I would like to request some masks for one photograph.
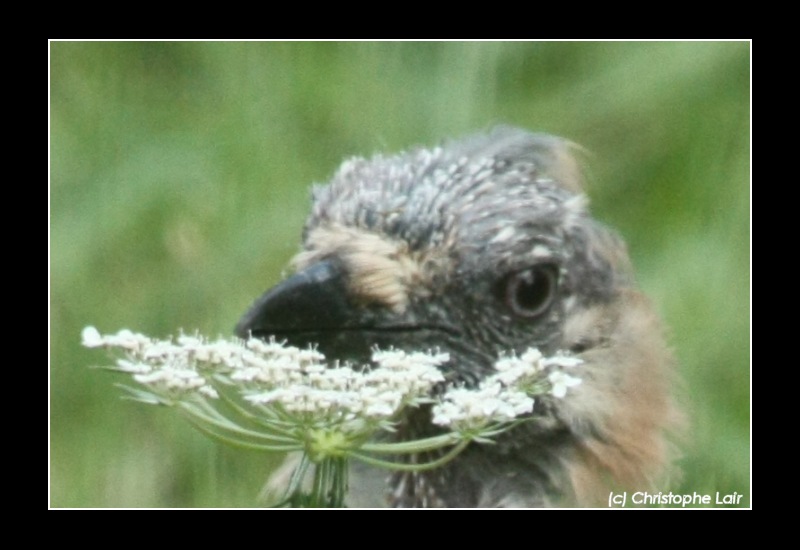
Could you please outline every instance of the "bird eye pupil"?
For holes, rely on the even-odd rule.
[[[505,302],[515,315],[527,318],[531,318],[539,316],[545,312],[552,302],[556,288],[556,271],[550,266],[541,266],[514,273],[507,278],[505,286]]]

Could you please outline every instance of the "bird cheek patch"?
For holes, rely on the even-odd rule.
[[[340,261],[347,275],[349,295],[355,302],[386,307],[399,314],[406,310],[411,294],[426,296],[430,294],[422,268],[423,260],[412,255],[405,243],[391,240],[387,237],[361,229],[334,225],[314,228],[308,233],[305,244],[306,249],[291,260],[294,268],[300,270],[324,259],[335,258]]]

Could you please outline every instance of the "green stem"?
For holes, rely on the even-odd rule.
[[[202,433],[213,439],[225,444],[240,448],[254,450],[270,452],[289,452],[298,451],[304,448],[299,444],[273,444],[257,443],[243,439],[238,439],[211,429],[208,425],[190,416],[186,420]]]
[[[323,507],[336,508],[344,507],[348,486],[348,462],[346,458],[340,457],[327,457],[315,465],[314,477],[312,485],[312,491],[308,501],[310,507],[319,508]]]
[[[322,462],[315,465],[314,475],[312,487],[312,492],[310,500],[310,506],[313,508],[319,508],[324,506],[320,505],[322,501],[326,483],[327,461],[323,460]]]
[[[386,443],[366,443],[359,448],[366,452],[384,454],[407,454],[418,453],[441,449],[443,447],[455,444],[462,439],[457,433],[451,432],[448,433],[423,439],[402,442]]]
[[[179,403],[180,409],[193,420],[196,420],[195,425],[203,423],[228,433],[242,437],[241,441],[253,440],[260,443],[253,443],[256,444],[296,445],[298,440],[280,435],[266,434],[242,428],[224,417],[217,415],[211,416],[203,412],[197,407],[184,403]]]
[[[308,469],[311,464],[311,460],[306,453],[302,453],[300,462],[294,470],[290,478],[287,490],[287,498],[294,494],[299,494],[302,490],[302,484]]]
[[[414,472],[430,470],[440,467],[446,464],[454,458],[464,450],[471,441],[466,440],[462,440],[448,452],[437,459],[429,462],[418,464],[399,463],[376,458],[356,452],[349,453],[351,457],[373,466],[399,471],[410,471]]]
[[[345,500],[349,490],[349,464],[347,458],[343,457],[338,457],[334,459],[336,463],[336,474],[334,480],[334,498],[333,503],[334,507],[345,507]]]
[[[277,407],[273,407],[255,404],[250,404],[251,407],[257,408],[262,417],[250,411],[239,403],[237,399],[228,394],[227,388],[224,389],[218,385],[216,388],[221,399],[238,414],[252,422],[266,428],[287,436],[292,436],[292,429],[298,425],[296,419],[281,412]],[[213,410],[213,407],[208,406]]]

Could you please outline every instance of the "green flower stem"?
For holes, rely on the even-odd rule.
[[[523,423],[530,421],[534,417],[523,417],[515,420],[486,426],[478,430],[474,430],[465,432],[459,432],[464,439],[470,439],[480,443],[496,443],[491,438],[497,435],[501,434],[514,428]]]
[[[366,443],[361,446],[360,450],[370,453],[387,454],[409,454],[426,452],[440,449],[447,446],[456,444],[463,439],[456,433],[447,433],[441,435],[412,441],[389,443]]]
[[[161,398],[150,392],[145,391],[138,388],[135,388],[126,384],[116,383],[115,387],[119,388],[126,392],[127,395],[122,396],[123,399],[128,399],[151,405],[165,405],[170,406],[171,404],[166,402]]]
[[[335,477],[336,484],[334,488],[334,495],[337,503],[341,503],[340,507],[343,507],[345,502],[346,497],[349,492],[349,461],[344,457],[338,457],[334,459],[337,463],[337,467],[339,474]]]
[[[312,463],[308,455],[304,453],[301,456],[300,462],[293,471],[289,481],[286,493],[287,499],[292,495],[299,494],[302,490],[302,484],[308,469]]]
[[[287,413],[280,405],[274,404],[267,406],[250,403],[242,404],[242,394],[229,389],[236,388],[236,384],[228,379],[216,376],[213,384],[221,399],[228,406],[244,418],[254,423],[274,431],[279,431],[285,435],[293,437],[298,425],[298,415]]]
[[[411,464],[399,463],[375,458],[356,452],[349,453],[351,457],[373,466],[399,471],[408,471],[419,472],[437,468],[446,464],[457,456],[467,447],[470,442],[469,440],[461,440],[458,444],[445,454],[437,459],[429,462],[418,464]]]
[[[325,507],[324,494],[326,490],[327,484],[328,465],[330,458],[319,463],[315,466],[311,498],[309,503],[312,508],[316,508]]]
[[[288,415],[282,413],[275,407],[256,406],[258,410],[263,416],[260,416],[249,411],[223,389],[226,384],[214,384],[221,399],[237,413],[256,424],[274,431],[278,431],[286,435],[291,435],[293,430],[280,430],[280,428],[295,428],[297,425],[296,419]]]
[[[189,416],[187,418],[188,422],[201,432],[212,439],[234,447],[252,450],[272,452],[292,452],[301,450],[303,446],[297,445],[271,445],[254,443],[241,439],[236,439],[222,434],[209,428],[207,425]]]
[[[267,435],[263,433],[245,429],[229,421],[223,417],[216,415],[218,418],[206,414],[199,408],[190,404],[180,402],[177,407],[198,424],[202,424],[219,429],[230,434],[236,435],[241,437],[243,442],[252,441],[257,445],[262,444],[268,445],[297,444],[299,440],[279,435]]]
[[[309,501],[310,507],[324,507],[337,508],[344,507],[344,502],[347,491],[347,460],[342,457],[327,457],[316,465],[312,489]]]
[[[181,403],[192,407],[196,407],[201,412],[197,415],[214,420],[219,424],[240,431],[243,435],[248,434],[257,438],[268,438],[272,440],[287,443],[293,443],[299,441],[298,432],[296,423],[291,426],[291,430],[275,426],[269,422],[256,422],[259,426],[269,431],[254,431],[243,428],[238,424],[220,412],[206,401],[197,403]],[[247,411],[239,406],[238,408],[234,408],[234,412],[238,414],[248,414]],[[247,416],[246,420],[251,420]]]

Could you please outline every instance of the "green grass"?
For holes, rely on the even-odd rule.
[[[506,123],[569,137],[591,151],[593,209],[597,217],[618,228],[627,239],[642,287],[651,295],[670,327],[685,384],[693,432],[683,459],[684,478],[673,491],[743,493],[742,505],[750,506],[750,148],[749,43],[77,43],[56,42],[50,48],[50,504],[57,507],[254,506],[273,460],[265,456],[226,450],[203,438],[170,412],[121,400],[115,376],[87,368],[104,362],[102,356],[79,347],[80,328],[91,323],[106,333],[124,327],[163,337],[181,328],[226,335],[254,297],[279,280],[286,263],[297,249],[311,182],[325,182],[344,156],[396,150]]]

